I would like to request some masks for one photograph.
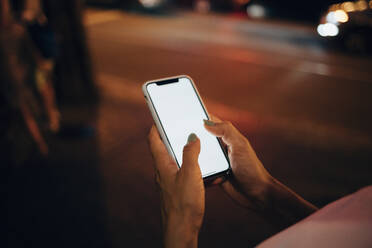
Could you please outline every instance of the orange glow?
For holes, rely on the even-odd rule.
[[[249,2],[251,1],[249,0],[234,0],[234,2],[238,5],[244,5],[248,3]]]
[[[338,8],[339,10],[339,8],[338,4],[332,4],[329,8],[329,12],[334,11],[336,11]]]
[[[361,0],[359,1],[358,1],[355,3],[356,7],[356,9],[362,11],[367,9],[368,7],[368,5],[366,1],[362,0]]]
[[[355,10],[354,3],[350,2],[346,2],[344,3],[343,3],[341,7],[343,7],[341,8],[347,12],[351,12]]]

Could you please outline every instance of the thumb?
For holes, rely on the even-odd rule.
[[[212,134],[218,137],[221,137],[222,141],[227,145],[231,147],[233,147],[242,143],[245,139],[246,138],[242,135],[240,133],[230,122],[226,121],[218,122],[214,122],[210,120],[204,120],[204,125],[207,130]]]
[[[199,171],[200,174],[200,167],[199,169],[198,159],[200,152],[200,141],[196,134],[192,133],[191,133],[188,138],[187,144],[184,146],[183,153],[183,160],[182,165],[180,170],[185,171],[184,173],[191,172],[195,172],[195,170]]]

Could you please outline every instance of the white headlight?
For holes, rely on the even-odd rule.
[[[265,8],[262,6],[257,4],[248,5],[246,10],[248,15],[253,18],[263,18],[266,14]]]
[[[319,24],[317,28],[317,31],[319,35],[324,37],[331,36],[337,36],[339,32],[339,30],[337,26],[335,24],[331,23],[327,23],[325,24]]]
[[[161,1],[163,0],[139,0],[140,3],[146,8],[152,8],[156,7],[163,2]]]
[[[326,16],[326,21],[330,23],[337,23],[337,20],[335,16],[335,11],[333,11],[329,12]]]

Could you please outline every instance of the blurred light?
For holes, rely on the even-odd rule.
[[[370,0],[369,2],[369,6],[372,10],[372,0]]]
[[[348,15],[345,11],[341,10],[335,10],[337,11],[332,11],[328,13],[326,17],[326,21],[330,23],[334,23],[334,24],[347,22],[349,18],[348,19]]]
[[[195,8],[197,12],[206,13],[208,13],[210,11],[211,5],[210,7],[210,2],[207,0],[199,0],[195,2]]]
[[[248,15],[252,17],[253,18],[262,18],[266,15],[264,7],[260,5],[256,4],[248,5],[246,10]]]
[[[339,22],[343,23],[347,22],[349,18],[347,13],[345,11],[341,10],[337,10],[335,13],[336,20]]]
[[[337,21],[335,15],[335,11],[333,11],[329,12],[326,16],[326,21],[330,23],[337,23]]]
[[[330,13],[332,11],[337,11],[335,10],[339,9],[338,5],[336,4],[332,4],[329,8]]]
[[[355,4],[356,6],[356,9],[362,11],[367,9],[368,7],[368,5],[366,1],[360,0],[361,1],[357,1]]]
[[[146,8],[152,8],[156,7],[162,3],[162,0],[139,0],[140,3]]]
[[[347,12],[351,12],[355,10],[354,3],[350,2],[346,2],[342,4],[342,8]]]
[[[324,30],[324,24],[319,24],[317,28],[317,31],[320,36],[325,37],[326,35],[325,31]]]
[[[331,23],[327,23],[325,24],[319,24],[317,28],[317,31],[319,35],[324,37],[331,36],[337,36],[339,32],[339,30],[337,26],[335,24]]]

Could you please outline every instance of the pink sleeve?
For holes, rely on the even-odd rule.
[[[300,247],[304,248],[309,247],[334,247],[341,248],[345,247],[366,248],[372,248],[372,186],[368,186],[354,193],[329,204],[315,213],[294,225],[275,235],[257,246],[257,248]]]

